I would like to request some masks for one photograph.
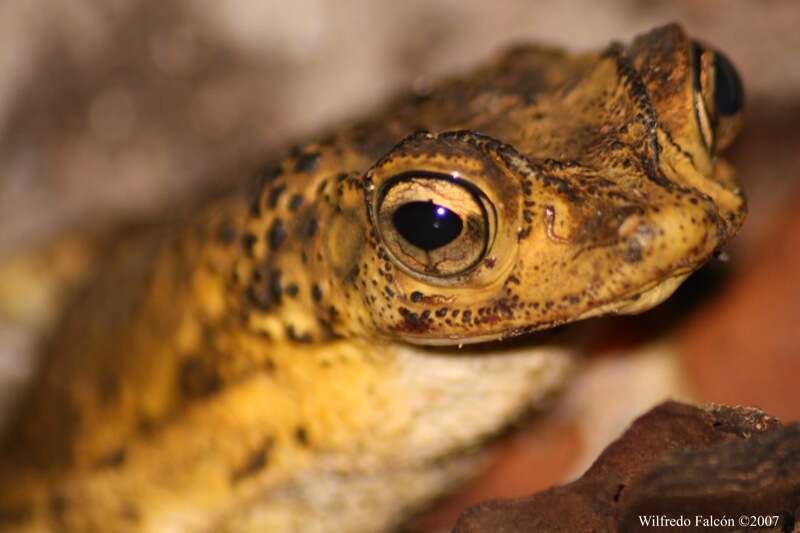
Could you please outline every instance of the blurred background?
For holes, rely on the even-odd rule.
[[[73,229],[153,214],[217,180],[230,176],[337,122],[367,115],[393,93],[466,69],[511,43],[533,40],[581,51],[604,46],[669,21],[680,21],[691,34],[725,51],[740,71],[747,93],[745,129],[729,152],[747,192],[751,211],[745,227],[728,251],[729,261],[714,261],[697,274],[665,306],[638,317],[608,319],[590,324],[590,352],[575,383],[519,434],[496,445],[496,459],[489,473],[412,524],[414,532],[445,529],[464,506],[483,499],[527,494],[574,477],[637,415],[664,398],[757,406],[785,421],[800,420],[800,181],[800,6],[795,0],[574,1],[480,0],[369,2],[354,0],[257,1],[32,0],[0,5],[0,258]],[[31,333],[7,325],[0,326],[0,410],[14,397],[31,372]]]

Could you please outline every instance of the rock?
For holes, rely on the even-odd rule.
[[[523,499],[486,502],[467,509],[456,523],[454,533],[479,533],[610,531],[628,532],[652,530],[653,520],[662,520],[658,531],[724,531],[738,528],[740,515],[746,515],[745,521],[771,520],[776,515],[781,524],[760,528],[751,526],[747,531],[792,531],[800,502],[800,424],[783,427],[778,420],[752,408],[717,406],[698,407],[667,401],[636,420],[620,438],[608,446],[584,475],[573,483],[553,488]],[[665,520],[684,520],[669,527]],[[650,520],[651,526],[642,526],[642,520]],[[713,517],[715,523],[702,522]]]

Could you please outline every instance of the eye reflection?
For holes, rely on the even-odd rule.
[[[395,211],[392,220],[394,226],[398,233],[410,243],[425,251],[431,251],[446,245],[453,241],[460,235],[463,228],[463,223],[460,217],[452,211],[431,201],[416,201],[403,204]]]

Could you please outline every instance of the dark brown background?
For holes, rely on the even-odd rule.
[[[746,129],[730,152],[750,199],[750,218],[730,250],[731,262],[715,262],[699,273],[665,306],[641,317],[607,320],[593,326],[596,335],[586,368],[573,387],[524,433],[497,446],[499,454],[493,469],[463,494],[417,522],[420,529],[442,528],[465,503],[489,497],[527,493],[573,476],[638,413],[665,397],[755,405],[787,421],[800,419],[800,208],[800,59],[800,5],[792,0],[726,1],[722,0],[575,2],[513,0],[489,2],[476,0],[380,2],[310,0],[291,4],[277,1],[40,1],[0,3],[0,257],[69,229],[157,211],[183,196],[335,122],[367,113],[390,93],[471,66],[505,44],[530,39],[582,50],[600,46],[668,21],[679,20],[694,35],[724,50],[739,68],[747,90]],[[0,328],[0,403],[7,401],[30,372],[29,337],[7,325]]]

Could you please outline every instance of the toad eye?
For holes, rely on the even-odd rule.
[[[412,171],[393,176],[384,184],[378,197],[375,211],[378,230],[382,240],[391,256],[401,267],[415,274],[440,278],[466,273],[483,259],[489,248],[495,229],[495,210],[486,196],[476,187],[466,181],[450,175],[420,171]]]
[[[739,115],[744,105],[744,92],[741,80],[735,68],[725,55],[718,51],[704,48],[700,43],[692,42],[692,50],[694,74],[695,104],[696,111],[706,145],[716,151],[727,146],[735,135],[740,123]]]
[[[737,72],[731,63],[722,53],[716,51],[714,62],[715,80],[714,99],[717,113],[721,115],[731,115],[737,113],[742,110],[744,96],[741,80]]]

